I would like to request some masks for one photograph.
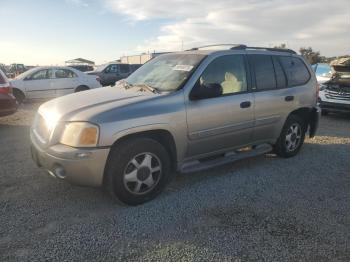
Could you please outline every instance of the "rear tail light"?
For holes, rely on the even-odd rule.
[[[10,84],[5,84],[7,85],[0,85],[0,94],[12,94],[12,88]]]

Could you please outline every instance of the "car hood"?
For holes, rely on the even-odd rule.
[[[153,98],[158,95],[148,92],[141,92],[136,88],[132,88],[128,90],[118,87],[105,87],[76,93],[51,100],[41,105],[38,111],[45,119],[50,119],[53,121],[89,121],[97,115],[106,111],[129,104]]]

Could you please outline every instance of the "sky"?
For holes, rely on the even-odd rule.
[[[327,56],[350,55],[350,0],[344,0],[179,0],[0,0],[0,63],[23,63],[27,65],[61,65],[67,60],[80,57],[94,61],[99,64],[118,59],[123,55],[132,55],[144,52],[177,51],[207,44],[230,43],[269,47],[285,43],[290,48],[297,50],[301,47],[309,46]]]

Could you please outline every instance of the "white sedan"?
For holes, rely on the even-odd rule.
[[[20,103],[25,99],[41,99],[52,98],[61,96],[72,93],[91,89],[101,87],[98,77],[86,74],[73,68],[67,67],[37,67],[23,73],[10,82],[13,88],[13,93],[19,103]]]

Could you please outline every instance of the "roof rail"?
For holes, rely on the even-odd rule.
[[[243,45],[239,45],[241,46],[236,46],[231,48],[231,50],[262,50],[273,51],[280,52],[284,52],[292,54],[297,54],[294,50],[282,48],[278,48],[260,47],[250,47]]]
[[[240,47],[245,45],[237,44],[212,44],[214,45],[209,45],[197,47],[192,48],[188,50],[185,51],[192,51],[208,48],[212,48],[216,47],[225,46],[232,47],[229,49],[232,49],[236,47]]]
[[[187,50],[185,51],[193,51],[208,48],[212,48],[225,46],[229,46],[230,48],[230,50],[265,50],[270,51],[283,52],[293,54],[297,54],[294,50],[282,48],[278,48],[262,47],[251,47],[241,44],[212,44],[214,45],[209,45],[197,47]]]

